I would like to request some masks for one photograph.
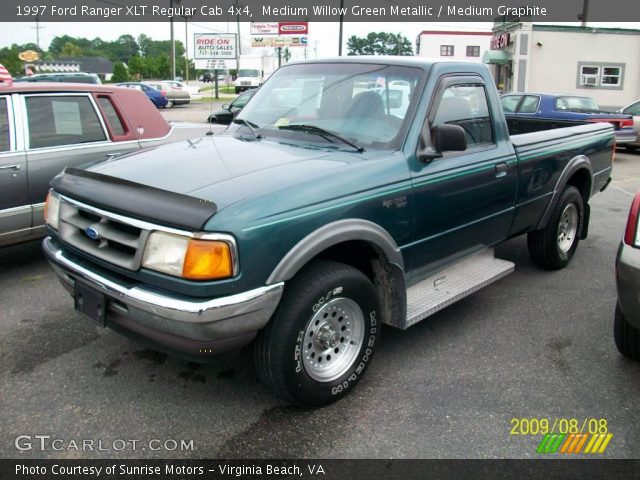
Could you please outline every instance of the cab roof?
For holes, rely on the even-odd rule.
[[[49,82],[14,82],[10,84],[0,83],[0,94],[23,93],[58,92],[95,92],[110,93],[114,91],[117,87],[113,85],[83,84],[79,83]]]

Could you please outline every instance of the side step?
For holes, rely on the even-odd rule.
[[[403,328],[407,328],[463,298],[513,272],[515,265],[511,262],[495,258],[493,249],[487,249],[465,258],[409,288],[407,292],[407,320]]]

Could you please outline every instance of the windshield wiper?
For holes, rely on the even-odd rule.
[[[257,139],[262,139],[263,137],[262,135],[257,132],[257,131],[260,127],[256,124],[247,120],[243,119],[239,119],[237,118],[233,120],[233,123],[241,125],[248,127],[251,132],[255,137]]]
[[[325,137],[325,138],[329,137],[334,138],[352,147],[357,151],[361,153],[365,151],[364,147],[362,147],[354,143],[350,140],[343,136],[335,132],[327,130],[323,128],[314,125],[304,124],[293,124],[289,125],[283,125],[278,128],[284,130],[301,131],[314,134]]]

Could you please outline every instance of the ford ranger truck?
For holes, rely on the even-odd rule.
[[[48,235],[43,244],[47,258],[74,300],[75,309],[102,327],[108,327],[166,350],[201,359],[252,343],[259,378],[276,393],[296,406],[320,406],[341,398],[355,387],[373,360],[383,323],[403,330],[513,271],[513,263],[493,257],[496,244],[526,233],[531,259],[544,269],[561,269],[570,262],[580,241],[588,235],[590,196],[606,187],[611,176],[614,136],[611,124],[594,123],[547,130],[541,121],[538,131],[509,136],[519,119],[506,120],[488,67],[478,63],[442,62],[403,57],[345,57],[286,64],[261,88],[224,134],[173,143],[111,160],[87,169],[68,168],[53,180],[46,211]],[[389,93],[400,85],[410,92],[406,103]]]

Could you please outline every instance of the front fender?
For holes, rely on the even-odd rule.
[[[289,280],[306,264],[324,250],[341,243],[349,241],[364,241],[372,244],[379,248],[384,254],[388,263],[396,265],[404,273],[404,262],[400,250],[395,241],[387,231],[375,223],[360,219],[347,219],[330,223],[312,232],[295,245],[278,264],[265,283],[269,285]]]

